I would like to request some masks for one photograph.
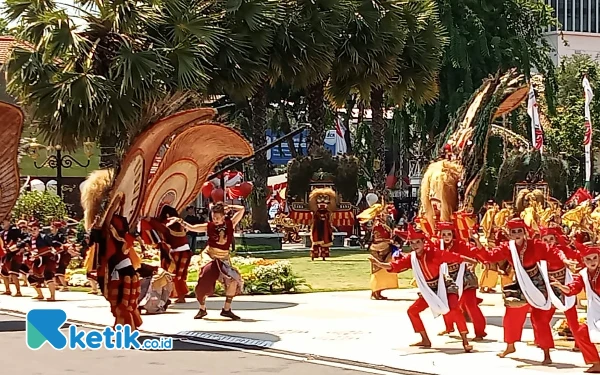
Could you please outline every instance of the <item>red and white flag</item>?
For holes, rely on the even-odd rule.
[[[543,152],[544,135],[540,120],[538,108],[534,90],[532,84],[530,84],[529,95],[528,99],[527,112],[531,119],[531,124],[532,144],[535,149]]]
[[[592,136],[592,127],[590,110],[590,106],[593,96],[594,96],[592,88],[587,77],[588,76],[584,76],[582,83],[584,91],[585,103],[585,108],[584,112],[585,122],[584,121],[585,129],[584,139],[585,155],[585,169],[586,183],[589,183],[591,179],[591,158]]]
[[[345,136],[346,129],[345,128],[341,123],[340,119],[336,116],[335,120],[336,134],[336,146],[337,154],[339,155],[343,155],[347,153],[347,148]]]

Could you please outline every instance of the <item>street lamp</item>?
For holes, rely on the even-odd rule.
[[[63,177],[62,172],[63,168],[67,169],[72,167],[74,163],[79,167],[86,168],[90,165],[91,156],[93,155],[94,143],[89,141],[84,142],[84,153],[87,157],[87,161],[85,164],[80,162],[68,154],[62,155],[62,146],[58,145],[54,146],[46,146],[36,143],[31,143],[28,148],[27,153],[34,161],[34,167],[37,169],[41,169],[47,167],[56,170],[57,194],[62,198],[62,179]],[[39,149],[45,148],[47,152],[55,152],[47,157],[44,162],[38,165],[36,160],[39,158]]]

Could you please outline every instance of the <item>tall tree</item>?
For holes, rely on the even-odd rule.
[[[407,99],[412,99],[418,103],[427,103],[435,99],[437,92],[437,77],[441,56],[441,51],[445,43],[445,37],[439,21],[435,4],[430,0],[420,1],[412,0],[366,1],[351,1],[347,9],[347,29],[336,53],[337,58],[332,69],[329,94],[335,103],[342,104],[353,91],[357,91],[363,100],[370,102],[372,117],[372,131],[371,144],[374,185],[377,191],[383,192],[385,185],[385,144],[386,122],[384,114],[386,92],[393,102],[400,105]]]
[[[515,67],[529,77],[532,67],[546,77],[546,91],[550,109],[554,109],[553,99],[556,86],[554,79],[554,66],[550,56],[552,47],[544,36],[544,30],[555,22],[552,16],[552,8],[543,2],[524,0],[492,0],[488,1],[470,0],[437,0],[441,21],[449,36],[449,43],[445,48],[439,79],[440,85],[439,100],[435,103],[420,108],[424,112],[423,121],[416,126],[423,129],[428,138],[424,143],[435,144],[435,136],[444,130],[452,116],[480,85],[484,79],[500,70],[505,70]]]
[[[326,104],[324,92],[324,88],[335,57],[335,47],[344,20],[343,16],[344,4],[339,0],[288,0],[283,2],[286,8],[285,20],[276,31],[273,51],[270,57],[269,66],[271,70],[272,85],[279,79],[297,89],[304,90],[308,105],[308,119],[311,125],[307,141],[309,153],[313,154],[323,147],[326,130],[325,122],[326,112]]]
[[[226,31],[226,37],[222,39],[218,46],[214,64],[216,68],[212,74],[211,89],[216,93],[225,93],[234,99],[243,112],[249,126],[246,133],[256,150],[266,146],[267,114],[267,93],[270,86],[269,53],[272,51],[275,31],[282,22],[284,8],[282,3],[269,0],[221,0],[222,7],[227,11],[220,24]],[[254,186],[251,200],[253,228],[264,233],[272,231],[268,222],[267,197],[268,188],[267,182],[270,172],[270,166],[265,152],[256,154],[252,162],[252,175]]]
[[[196,100],[207,87],[210,56],[215,52],[215,41],[224,34],[216,25],[219,14],[211,2],[199,0],[141,1],[123,0],[74,0],[83,22],[78,22],[53,0],[34,0],[24,3],[19,0],[7,0],[6,5],[7,20],[20,22],[22,29],[19,37],[34,46],[32,50],[16,49],[8,65],[9,89],[23,104],[34,108],[33,117],[46,141],[74,150],[85,138],[99,139],[104,164],[113,164],[117,153],[143,128],[157,119],[178,111]]]

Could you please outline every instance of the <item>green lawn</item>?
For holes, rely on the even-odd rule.
[[[370,277],[370,263],[367,259],[369,253],[364,250],[332,250],[330,256],[326,261],[320,260],[311,261],[308,249],[307,251],[289,251],[278,253],[269,253],[265,254],[257,253],[238,253],[237,256],[248,256],[276,260],[287,260],[291,263],[293,272],[299,277],[303,278],[312,289],[305,291],[310,292],[345,291],[368,290]],[[409,270],[399,275],[399,288],[408,288],[412,277],[412,271]],[[196,270],[191,270],[188,274],[188,284],[197,281],[198,275]],[[72,290],[83,291],[89,291],[89,288],[71,287]],[[243,266],[238,270],[243,274],[247,272],[244,267],[250,268],[253,266]]]
[[[302,251],[292,251],[279,253],[261,254],[253,254],[253,256],[276,260],[289,260],[296,275],[305,279],[307,284],[311,286],[313,292],[365,290],[369,289],[370,271],[370,263],[367,259],[369,253],[365,250],[332,250],[329,258],[326,261],[320,260],[311,261],[308,249],[306,252]],[[408,287],[412,277],[412,273],[410,270],[399,275],[400,287],[404,288]]]

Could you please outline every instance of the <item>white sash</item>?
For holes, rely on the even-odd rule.
[[[437,294],[433,292],[427,283],[424,276],[417,257],[416,252],[411,252],[411,264],[413,272],[417,285],[422,296],[424,298],[435,317],[446,314],[450,311],[447,296],[445,282],[445,273],[441,270],[445,264],[440,265],[440,269],[438,283]]]
[[[549,310],[552,306],[550,298],[546,298],[543,294],[533,283],[522,264],[516,247],[515,240],[509,241],[509,246],[517,280],[524,296],[529,304],[533,307],[542,310]],[[539,271],[542,272],[541,268]]]
[[[119,274],[118,272],[119,270],[132,265],[130,258],[126,258],[118,263],[115,267],[111,274],[111,280],[119,280]]]
[[[563,304],[559,297],[555,293],[551,286],[547,269],[547,262],[543,260],[543,261],[538,262],[538,266],[543,277],[548,291],[548,294],[552,303],[556,308],[558,310],[562,312],[568,310],[574,306],[576,302],[576,296],[565,297],[565,304]],[[565,284],[569,284],[573,281],[573,277],[569,269],[567,267],[566,269]]]
[[[587,300],[587,324],[591,342],[594,343],[600,343],[600,298],[591,285],[588,277],[588,273],[587,269],[583,269],[580,273],[585,285],[585,288]]]
[[[184,251],[191,250],[188,244],[175,248],[170,250],[172,251],[170,252],[179,252]]]
[[[464,276],[466,267],[466,263],[462,262],[460,265],[455,282],[458,288],[458,294],[459,300],[463,294],[464,286]],[[449,275],[449,270],[447,264],[443,262],[440,269],[440,273],[447,275]],[[442,239],[440,242],[440,250],[445,251],[445,245]]]

